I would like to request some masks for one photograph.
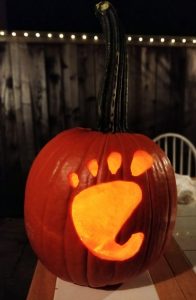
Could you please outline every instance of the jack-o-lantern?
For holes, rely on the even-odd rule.
[[[154,142],[144,135],[128,133],[126,125],[127,87],[127,63],[125,39],[118,22],[115,10],[109,2],[105,1],[96,5],[106,38],[106,70],[102,88],[98,100],[98,110],[99,122],[97,130],[81,128],[70,129],[59,134],[48,143],[37,156],[33,164],[28,177],[25,196],[25,221],[27,233],[32,246],[39,258],[47,268],[62,279],[82,285],[97,287],[120,283],[140,273],[160,257],[170,237],[174,225],[176,208],[176,187],[174,173],[169,160],[160,148]]]

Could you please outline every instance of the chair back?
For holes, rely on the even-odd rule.
[[[186,175],[188,175],[192,177],[196,177],[196,149],[192,142],[185,137],[179,134],[175,133],[166,133],[159,135],[153,139],[164,151],[169,158],[174,169],[175,173]]]

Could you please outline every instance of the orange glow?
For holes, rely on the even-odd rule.
[[[131,258],[139,251],[144,239],[144,235],[142,232],[138,232],[131,235],[129,239],[125,244],[121,245],[115,241],[116,237],[126,220],[131,217],[133,212],[142,200],[142,191],[137,183],[125,181],[113,181],[111,182],[103,183],[89,187],[90,188],[85,189],[75,196],[72,205],[72,218],[77,233],[80,239],[89,250],[96,256],[103,259],[121,261]]]
[[[75,188],[77,187],[79,183],[79,179],[77,174],[73,172],[69,174],[68,179],[71,186]]]
[[[116,152],[111,152],[107,159],[108,167],[110,171],[112,174],[116,174],[122,163],[122,157],[120,153]]]
[[[138,176],[145,172],[146,171],[150,168],[151,168],[153,163],[153,159],[151,155],[145,151],[144,151],[139,150],[134,153],[132,162],[131,163],[131,167],[130,167],[132,175],[134,176]]]
[[[98,163],[96,159],[93,159],[89,161],[87,165],[87,167],[89,171],[92,175],[94,177],[96,177],[98,172]]]

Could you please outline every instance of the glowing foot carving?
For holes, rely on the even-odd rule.
[[[96,256],[103,259],[123,261],[132,257],[138,252],[142,245],[145,238],[143,232],[137,232],[131,235],[127,242],[122,245],[118,244],[115,240],[117,235],[125,222],[132,214],[142,200],[142,191],[139,185],[135,182],[129,181],[116,180],[114,181],[98,184],[85,189],[76,195],[73,200],[72,207],[72,218],[77,234],[85,246]],[[136,151],[131,163],[130,170],[133,176],[138,176],[143,173],[152,166],[153,160],[151,156],[144,151]],[[122,163],[122,159],[120,153],[116,152],[112,152],[108,157],[107,161],[109,170],[112,174],[116,174]],[[98,164],[95,159],[88,163],[88,168],[91,174],[96,178],[98,171]],[[76,173],[71,173],[69,177],[70,183],[75,188],[79,183],[79,179]]]

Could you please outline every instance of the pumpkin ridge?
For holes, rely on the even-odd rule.
[[[80,162],[75,171],[78,173],[80,173],[83,168],[83,159],[87,156],[88,152],[91,153],[91,148],[92,144],[96,143],[96,142],[99,137],[96,133],[95,131],[91,131],[92,134],[96,136],[92,139],[92,135],[90,136],[85,136],[86,138],[86,140],[84,144],[86,144],[87,151],[84,150],[83,152],[83,156]],[[69,222],[69,218],[67,216],[64,228],[64,249],[65,257],[67,257],[66,253],[67,251],[65,247],[65,246],[67,242],[65,241],[67,237],[65,233],[66,231],[67,226],[67,222]],[[69,275],[72,280],[71,281],[75,282],[75,275],[72,274],[72,270],[69,271],[69,258],[68,261],[66,263],[67,267],[67,271]],[[85,267],[83,273],[81,277],[84,279],[84,276],[87,284],[90,284],[88,283],[87,272],[87,263],[86,263],[85,262]],[[77,188],[73,189],[74,188],[70,188],[69,191],[69,198],[73,199],[75,191],[73,194],[74,189],[76,191],[78,187],[79,188],[80,188],[79,184]],[[88,262],[87,261],[88,252],[86,248],[83,248],[83,253],[86,258],[85,261]],[[68,206],[67,215],[70,210],[70,206],[72,202],[72,199],[68,204]],[[70,156],[72,156],[72,153],[70,153]],[[91,144],[89,147],[89,143]],[[83,259],[84,261],[84,256]]]
[[[150,177],[148,176],[148,172],[146,172],[146,181],[148,188],[150,208],[150,213],[151,211],[150,218],[150,223],[148,217],[148,228],[149,236],[147,241],[145,256],[144,254],[143,260],[140,266],[149,265],[150,261],[149,260],[149,256],[150,252],[152,255],[152,251],[150,245],[154,244],[153,243],[154,234],[153,225],[153,220],[157,219],[156,218],[156,216],[154,216],[152,206],[153,208],[153,198],[156,202],[157,201],[159,200],[154,198],[152,194],[151,187],[150,183],[151,181]],[[138,148],[143,149],[144,147],[142,140],[143,139],[143,135],[141,134],[136,134],[136,135],[132,135],[132,138],[135,139],[136,143]],[[159,172],[157,170],[156,166],[157,160],[155,160],[156,162],[153,166],[153,168],[159,176]],[[147,147],[147,142],[150,143],[148,142],[152,143],[150,140],[146,139],[145,138],[146,145]],[[139,271],[142,271],[143,266]],[[138,139],[141,142],[139,143],[138,144]]]
[[[151,241],[153,233],[152,227],[153,221],[153,211],[152,194],[150,186],[149,174],[148,169],[145,174],[145,180],[148,192],[146,193],[149,195],[150,211],[150,223],[149,220],[149,214],[148,216],[148,220],[147,218],[146,223],[148,223],[148,227],[149,236],[146,247],[148,249],[150,249],[149,245],[151,244]],[[147,261],[148,255],[148,250],[146,250],[145,255],[143,257],[143,261],[141,262],[139,272],[141,272],[144,267],[142,266],[148,264],[148,259]],[[143,145],[139,144],[141,143],[136,142],[137,146],[141,149],[143,149]],[[151,169],[153,169],[154,165],[154,163],[152,167]],[[145,228],[147,225],[147,224],[145,224]],[[136,140],[136,137],[133,138]],[[140,136],[141,138],[141,135]]]
[[[137,152],[137,149],[145,149],[143,150],[148,151],[147,149],[140,145],[140,144],[135,134],[126,134],[126,144],[125,142],[126,147],[124,147],[124,150],[127,146],[130,149],[134,148],[133,149],[133,156],[136,150]],[[141,257],[140,255],[140,258],[136,268],[135,269],[133,274],[132,272],[132,276],[138,274],[136,273],[140,273],[142,269],[142,267],[146,259],[145,260],[145,256]],[[145,185],[148,185],[149,187],[148,178],[148,170],[145,171],[145,172],[140,175],[136,176],[133,176],[131,173],[131,177],[133,177],[135,182],[136,178],[143,180],[142,181],[142,182],[145,181]],[[145,232],[145,239],[143,247],[146,247],[147,237],[146,230]],[[141,226],[145,228],[147,227],[149,232],[150,232],[151,225],[148,224],[148,228],[147,225],[143,226],[145,225]],[[130,164],[131,164],[133,157],[132,155]],[[142,219],[146,221],[147,224],[147,222],[146,218],[145,218]],[[143,194],[142,199],[144,200],[143,198],[145,198]],[[139,208],[138,206],[138,209],[141,209],[141,207]],[[141,229],[139,225],[140,231]],[[138,185],[141,186],[141,184]],[[145,180],[144,178],[145,175]],[[142,189],[143,191],[143,188]]]
[[[67,238],[67,235],[65,234],[66,230],[68,217],[69,213],[69,202],[65,203],[67,208],[65,210],[66,214],[65,216],[65,220],[66,220],[64,225],[62,241],[61,240],[62,246],[63,251],[62,249],[63,254],[64,254],[62,258],[64,263],[64,269],[66,270],[66,274],[69,278],[69,281],[74,281],[69,270],[69,267],[66,258],[67,257],[65,253],[66,253],[65,248],[67,241],[64,240]],[[79,134],[80,138],[82,137],[80,136],[85,134],[85,131],[78,128],[75,129],[76,137],[76,141],[74,142],[73,138],[71,142],[76,148],[76,142],[80,143],[79,141],[78,134]],[[60,168],[61,170],[63,166],[66,161],[68,161],[68,160],[71,155],[69,152],[68,155],[64,156],[61,164],[61,168]],[[72,192],[72,191],[70,188],[68,191],[68,195],[67,195],[70,199]],[[68,131],[64,132],[65,133]]]
[[[89,266],[89,255],[91,255],[89,251],[86,247],[84,247],[85,257],[84,263],[86,272],[85,273],[86,282],[87,282],[90,287],[91,283],[91,280],[89,279],[88,272],[89,268],[91,268],[91,266]],[[96,143],[97,145],[97,140],[102,140],[100,134],[96,135],[94,139],[90,138],[89,140],[90,144],[88,148],[88,150],[89,151],[85,152],[85,156],[87,156],[89,152],[90,153],[94,153],[94,149],[93,149],[94,147],[97,148]],[[102,158],[102,155],[99,155],[99,157],[101,156]],[[80,168],[78,172],[80,173]],[[94,177],[97,178],[97,177],[98,176]],[[104,145],[103,148],[104,150]],[[104,137],[106,137],[105,135]],[[104,143],[105,145],[105,142]]]
[[[165,194],[165,198],[163,199],[163,195],[157,194],[157,198],[156,200],[154,195],[153,197],[154,201],[159,201],[159,206],[164,205],[164,210],[165,208],[165,204],[163,204],[161,200],[166,199],[167,201],[166,203],[168,207],[167,208],[167,221],[164,221],[167,227],[163,236],[166,237],[162,241],[162,245],[159,249],[159,252],[156,253],[156,257],[152,254],[151,247],[148,246],[148,255],[151,251],[151,256],[150,260],[152,260],[156,261],[156,258],[160,256],[160,255],[164,250],[166,245],[165,240],[169,240],[168,233],[168,227],[171,232],[171,217],[174,216],[175,218],[175,212],[173,208],[172,210],[173,205],[175,207],[174,201],[175,195],[171,196],[169,191],[169,187],[172,186],[172,190],[175,189],[174,182],[171,185],[171,180],[169,180],[168,176],[168,172],[165,168],[167,164],[167,166],[171,176],[172,180],[174,180],[174,174],[169,161],[162,150],[152,141],[151,141],[146,137],[142,135],[138,135],[136,136],[140,137],[142,147],[148,142],[152,150],[151,151],[155,153],[156,157],[155,159],[156,163],[153,168],[154,172],[153,176],[149,178],[149,181],[150,187],[153,186],[152,180],[153,178],[153,182],[159,180],[157,181],[163,180],[164,177]],[[160,223],[158,228],[156,224],[156,231],[159,232],[164,230],[160,228],[165,225]],[[149,245],[153,245],[153,239],[152,237],[152,241],[149,241]],[[165,165],[165,159],[167,163]],[[158,179],[154,178],[158,176]],[[154,219],[156,219],[156,216],[154,216]],[[155,148],[156,146],[156,150],[155,152]],[[150,231],[153,232],[153,230]],[[153,213],[152,216],[154,215]]]
[[[48,222],[45,222],[47,215],[47,207],[49,207],[49,200],[47,200],[45,204],[44,211],[44,213],[42,217],[42,239],[43,243],[42,247],[43,251],[47,253],[48,251],[48,249],[44,247],[44,235],[45,237],[44,230],[44,224]],[[64,263],[64,267],[66,271],[66,275],[67,275],[70,281],[71,281],[71,277],[69,273],[66,261],[64,257],[64,255],[62,258]],[[62,152],[62,145],[60,144],[59,143],[58,148],[57,147],[53,153],[55,157],[56,156],[60,148],[61,151],[59,152]],[[67,159],[68,155],[69,156],[68,153],[66,157],[64,156],[62,161],[61,162],[61,166],[59,166],[59,170],[60,168],[61,170],[62,166]],[[68,202],[67,205],[67,209],[64,211],[67,211],[66,215],[68,215]],[[64,239],[62,239],[61,244],[63,244],[63,249],[64,247]],[[63,236],[65,236],[64,231],[66,230],[63,230]],[[69,192],[69,197],[70,195],[70,190]],[[77,135],[76,138],[77,139],[78,139]],[[63,137],[64,139],[64,134]],[[46,250],[43,249],[45,248]],[[44,256],[46,256],[45,254]],[[66,133],[67,135],[67,132]]]
[[[107,150],[108,144],[110,144],[110,137],[111,136],[103,134],[105,135],[100,136],[100,139],[104,138],[104,141],[103,146],[99,155],[99,162],[98,160],[99,167],[99,171],[96,177],[96,184],[103,181],[103,168],[105,164],[105,158],[108,152],[108,148]],[[101,170],[100,168],[101,165]]]
[[[86,272],[87,279],[89,286],[94,286],[94,284],[96,281],[96,270],[97,258],[92,256],[92,254],[85,246],[87,253],[87,258],[86,262],[87,274]],[[100,166],[104,163],[103,160],[104,156],[105,158],[105,153],[107,150],[108,139],[108,135],[107,135],[100,133],[98,136],[98,138],[102,141],[104,137],[103,145],[101,148],[102,151],[98,154],[99,159],[98,163],[100,169]],[[101,173],[99,168],[99,171],[96,177],[95,178],[95,184],[99,184],[97,183],[100,182]],[[111,272],[111,268],[110,267],[109,272]],[[92,270],[94,270],[94,272],[92,275]],[[100,158],[102,158],[101,162],[100,159]]]
[[[158,178],[159,182],[163,176],[165,177],[164,165],[157,152],[157,164],[155,167],[156,177]],[[168,186],[168,182],[169,181],[165,180],[165,199],[168,200],[166,203],[164,201],[164,206],[167,207],[167,221],[165,221],[166,225],[168,223],[167,227],[168,226],[170,226],[169,218],[168,217],[170,213],[169,204],[171,200],[169,195]],[[165,247],[165,243],[164,238],[161,242],[162,245],[160,246],[159,250],[159,254],[157,255],[156,256],[160,256],[160,255]],[[163,228],[161,228],[165,225],[160,223],[159,226],[156,227],[157,232],[161,230],[162,231],[164,230],[165,232],[165,236],[167,233],[167,229]],[[159,201],[160,205],[159,203],[160,206],[163,199],[162,200],[162,195],[158,196],[157,194],[157,200],[155,201]],[[153,258],[154,262],[156,260],[155,256],[154,257],[153,254],[153,253],[150,248],[151,247],[148,247],[148,251],[150,254],[150,250],[151,252],[151,257],[153,256]],[[155,238],[153,235],[151,243],[153,243],[153,238]],[[161,175],[161,174],[164,170],[164,175]]]
[[[163,166],[164,171],[167,181],[167,185],[168,193],[169,197],[167,198],[168,200],[168,212],[167,225],[165,237],[163,244],[162,251],[163,252],[167,244],[171,234],[172,229],[173,230],[175,223],[174,221],[172,228],[171,226],[171,222],[173,221],[171,218],[171,216],[175,216],[176,214],[176,202],[174,206],[173,202],[174,204],[173,198],[177,199],[177,192],[178,191],[174,190],[174,186],[171,191],[171,184],[169,184],[169,177],[168,170],[166,170],[166,166],[163,162],[163,159],[160,159],[161,162]],[[172,175],[172,176],[174,180],[174,175],[172,170],[172,174],[171,173],[171,169],[169,169],[170,173],[170,177]],[[165,159],[169,160],[166,156]],[[175,206],[175,210],[174,212],[174,208]],[[170,223],[169,221],[170,219]],[[174,220],[174,217],[173,218]]]

